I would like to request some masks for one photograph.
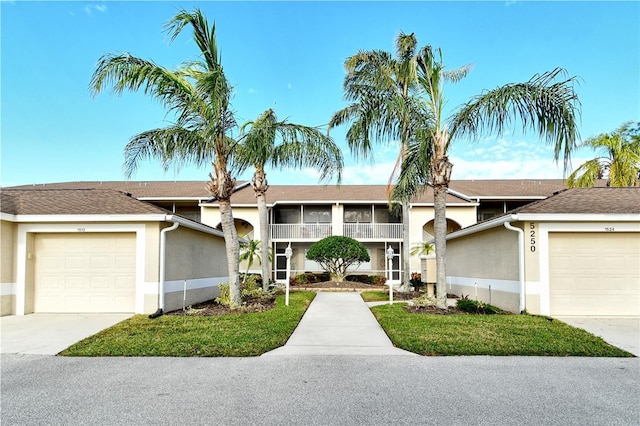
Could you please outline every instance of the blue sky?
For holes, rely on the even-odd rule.
[[[535,74],[562,67],[580,79],[577,89],[582,105],[581,138],[613,130],[626,120],[640,121],[640,2],[525,2],[521,1],[469,2],[148,2],[112,1],[27,2],[1,0],[1,186],[67,181],[125,179],[122,170],[123,148],[132,135],[167,124],[164,110],[154,101],[138,93],[118,97],[107,91],[92,99],[87,86],[98,59],[105,53],[128,52],[171,68],[196,57],[197,49],[186,31],[171,45],[161,28],[179,10],[200,7],[211,23],[215,20],[225,73],[235,87],[233,105],[239,123],[256,118],[263,110],[274,108],[279,117],[298,123],[317,126],[326,124],[333,113],[346,105],[342,98],[343,61],[360,49],[394,50],[394,40],[400,31],[415,32],[420,45],[441,46],[447,66],[475,65],[469,76],[457,84],[444,87],[451,111],[482,90],[529,79]],[[454,165],[452,179],[535,178],[562,178],[563,168],[554,164],[552,150],[532,134],[522,135],[517,131],[471,143],[458,140],[450,153]],[[378,145],[374,163],[356,163],[346,149],[342,127],[331,134],[345,150],[344,184],[386,184],[397,153],[397,145]],[[209,168],[188,167],[163,173],[157,161],[144,163],[133,180],[206,180]],[[317,174],[310,170],[267,171],[270,184],[317,183]],[[574,168],[593,153],[582,149],[573,155]]]

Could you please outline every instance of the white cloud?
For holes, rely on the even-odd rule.
[[[101,13],[105,13],[107,10],[107,6],[104,4],[99,4],[95,5],[88,5],[84,7],[84,11],[87,15],[91,15],[95,11]]]
[[[291,90],[293,86],[292,85],[291,83],[287,83],[287,87],[290,91]]]
[[[255,94],[259,92],[257,90],[253,88],[250,88],[246,91],[250,94]]]

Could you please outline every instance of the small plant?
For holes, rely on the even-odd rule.
[[[231,301],[230,292],[230,283],[219,284],[220,295],[214,300],[221,305],[228,306],[234,308],[238,307]]]
[[[417,272],[412,272],[411,275],[410,282],[416,291],[418,291],[420,287],[424,284],[422,281],[421,273]]]
[[[258,284],[256,275],[251,275],[246,277],[244,281],[241,286],[241,299],[248,297],[258,297],[262,296],[264,292],[262,288]]]
[[[203,308],[199,308],[201,309],[195,308],[194,309],[192,305],[190,305],[184,309],[186,315],[193,315],[197,316],[198,315],[206,309]]]
[[[436,304],[436,298],[432,296],[429,296],[425,293],[419,297],[412,300],[415,307],[424,307],[435,306]]]
[[[471,313],[492,315],[490,314],[506,314],[506,312],[499,308],[489,304],[479,301],[468,299],[459,299],[457,302],[457,306],[460,310]]]

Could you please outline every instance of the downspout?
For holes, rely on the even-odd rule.
[[[504,224],[505,228],[509,230],[518,232],[518,248],[519,256],[518,254],[519,262],[518,268],[519,290],[519,312],[522,313],[524,312],[526,308],[524,272],[524,232],[522,229],[512,226],[510,222],[505,222]]]
[[[160,233],[160,262],[159,271],[160,277],[158,287],[159,296],[158,307],[157,311],[149,315],[149,319],[153,319],[163,315],[164,309],[164,286],[165,282],[166,256],[166,233],[167,233],[176,229],[180,226],[178,222],[173,222],[173,225],[167,228],[162,229]]]

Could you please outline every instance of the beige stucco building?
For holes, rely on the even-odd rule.
[[[227,281],[225,242],[220,231],[174,214],[156,206],[111,189],[2,189],[0,286],[1,314],[92,312],[119,312],[152,313],[159,309],[169,311],[218,296],[218,283]]]
[[[503,215],[448,235],[446,263],[448,292],[484,301],[514,312],[525,310],[531,314],[556,315],[640,316],[640,188],[585,188],[566,190],[546,199],[526,205]]]

